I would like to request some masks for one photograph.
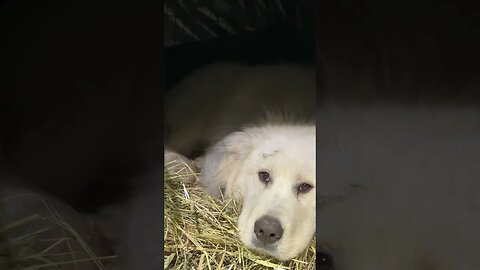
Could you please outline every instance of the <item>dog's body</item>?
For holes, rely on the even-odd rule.
[[[480,111],[474,108],[414,106],[375,105],[352,107],[323,103],[317,110],[317,135],[313,124],[294,124],[267,118],[260,122],[264,109],[278,111],[281,104],[307,104],[296,113],[307,116],[315,110],[314,75],[306,69],[287,67],[253,67],[219,64],[202,69],[180,84],[167,101],[166,123],[169,128],[165,145],[190,158],[198,145],[209,146],[199,164],[203,171],[202,183],[212,195],[219,195],[220,191],[243,201],[243,210],[239,219],[240,239],[249,247],[283,260],[290,259],[307,246],[315,230],[315,207],[318,212],[318,253],[331,255],[331,259],[316,261],[320,269],[355,270],[379,269],[394,270],[466,270],[480,268],[477,245],[480,239],[477,229],[480,225],[480,201],[478,177],[480,173]],[[272,232],[273,238],[262,236],[262,225]],[[307,192],[299,194],[300,184],[307,184]],[[145,216],[141,211],[135,211],[132,216]],[[138,260],[137,269],[143,260]],[[129,231],[139,231],[132,227]]]
[[[281,65],[270,65],[248,66],[240,64],[224,63],[219,63],[206,66],[194,72],[181,82],[166,96],[165,109],[165,121],[166,131],[165,146],[175,152],[193,158],[200,156],[206,148],[230,133],[239,130],[245,125],[258,124],[292,122],[300,120],[314,121],[315,107],[315,76],[313,68],[301,66]],[[274,118],[280,116],[279,120]]]
[[[282,260],[291,259],[309,246],[315,231],[315,130],[313,122],[315,106],[315,79],[313,70],[305,67],[284,65],[256,66],[220,63],[205,67],[195,72],[177,86],[167,98],[166,123],[167,127],[166,146],[175,152],[193,158],[200,147],[205,149],[199,163],[202,171],[201,182],[212,195],[220,195],[220,189],[224,189],[224,195],[243,201],[242,213],[239,219],[240,238],[249,247]],[[270,220],[277,225],[275,240],[259,236],[259,230],[268,229]],[[259,179],[259,172],[268,172],[272,179],[267,183]],[[303,184],[310,189],[298,192],[299,187]],[[166,159],[170,159],[171,152],[167,152]]]
[[[239,221],[240,237],[247,246],[283,260],[292,258],[310,245],[315,229],[315,130],[313,122],[315,111],[315,76],[312,68],[285,65],[253,66],[219,63],[199,69],[178,84],[166,97],[165,124],[167,128],[165,144],[165,164],[177,161],[185,162],[189,171],[198,163],[203,170],[202,183],[212,195],[219,195],[217,187],[225,187],[228,194],[243,201],[243,209]],[[95,219],[108,237],[116,240],[119,269],[156,269],[160,268],[161,248],[157,248],[162,236],[159,230],[163,225],[163,219],[159,208],[163,183],[158,181],[163,168],[157,168],[144,176],[134,180],[136,185],[146,186],[133,194],[126,203],[106,207]],[[253,242],[255,222],[260,219],[265,222],[275,220],[282,235],[281,240],[278,234],[275,243],[266,243],[262,249]],[[261,182],[258,175],[260,169],[271,173],[272,181],[267,184]],[[224,173],[219,178],[220,168],[231,169],[229,177]],[[166,169],[180,170],[180,166],[166,166]],[[303,184],[301,194],[295,191]],[[190,162],[196,157],[198,162]],[[261,218],[268,215],[269,219]],[[267,236],[264,240],[270,242]],[[232,161],[228,166],[227,161]]]
[[[347,270],[367,270],[374,269],[397,270],[463,270],[480,269],[478,251],[480,220],[480,112],[477,108],[376,106],[370,107],[345,107],[325,106],[318,111],[317,122],[322,129],[317,133],[318,151],[317,160],[318,168],[318,231],[317,242],[325,253],[331,255],[335,265],[332,269]]]

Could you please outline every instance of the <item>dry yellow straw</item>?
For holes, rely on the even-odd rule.
[[[315,269],[315,242],[304,252],[294,259],[284,263],[254,253],[244,247],[237,235],[236,223],[241,206],[230,199],[223,200],[212,197],[206,194],[197,181],[186,183],[182,179],[186,172],[165,173],[164,192],[164,205],[165,209],[164,224],[164,233],[165,269],[207,269],[211,270],[226,269]],[[164,164],[168,166],[172,164]]]

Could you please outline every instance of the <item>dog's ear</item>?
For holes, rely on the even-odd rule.
[[[240,131],[232,133],[223,139],[223,145],[227,154],[231,155],[234,159],[238,160],[246,158],[253,148],[255,142],[256,136],[250,132],[244,131]]]
[[[220,195],[220,190],[222,190],[229,196],[237,180],[237,175],[244,161],[253,149],[257,139],[254,133],[242,131],[232,133],[227,136],[208,150],[205,156],[201,159],[199,159],[202,173],[200,180],[204,186],[211,195],[218,196]]]

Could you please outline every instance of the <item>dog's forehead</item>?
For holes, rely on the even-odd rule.
[[[314,151],[309,151],[307,148],[301,149],[285,146],[260,148],[256,154],[255,152],[255,159],[253,163],[256,166],[260,166],[276,174],[287,174],[294,177],[298,181],[307,181],[309,180],[314,181],[315,173],[315,158]]]
[[[259,146],[259,150],[262,156],[268,157],[273,156],[279,153],[287,155],[301,155],[308,156],[314,154],[315,150],[315,136],[308,134],[273,134],[263,139]]]
[[[278,160],[282,160],[286,161],[291,160],[295,160],[298,162],[302,162],[307,163],[314,162],[315,158],[315,150],[314,146],[310,146],[304,143],[300,143],[290,142],[292,143],[276,144],[266,144],[258,148],[257,152],[255,154],[257,159],[265,161],[270,161],[274,162]]]

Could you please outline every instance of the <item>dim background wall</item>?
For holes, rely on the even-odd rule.
[[[299,34],[303,28],[312,28],[314,24],[303,22],[314,18],[303,14],[311,12],[312,1],[168,1],[155,4],[106,1],[55,1],[7,0],[0,4],[2,39],[1,62],[4,72],[0,84],[0,173],[16,175],[24,183],[50,192],[81,210],[94,211],[100,206],[123,198],[137,185],[130,180],[152,166],[157,166],[163,152],[163,85],[171,86],[194,69],[217,60],[239,59],[253,63],[270,62],[279,58],[290,59],[303,58],[313,62],[313,34]],[[309,42],[303,42],[304,36],[308,36]]]
[[[5,0],[0,5],[0,15],[2,36],[1,55],[2,75],[0,81],[0,172],[19,175],[24,181],[51,192],[82,209],[91,210],[100,205],[122,197],[131,188],[125,183],[149,166],[149,162],[162,154],[163,116],[162,87],[168,89],[194,69],[217,60],[240,60],[250,63],[297,62],[313,64],[316,55],[320,93],[342,97],[369,93],[368,98],[389,95],[385,82],[395,83],[395,75],[404,72],[421,85],[432,83],[449,86],[436,94],[448,99],[459,96],[471,100],[477,95],[479,60],[479,16],[473,7],[435,2],[394,1],[387,4],[382,1],[169,1],[158,4],[86,1],[57,1]],[[365,92],[352,90],[341,83],[364,86]],[[379,86],[373,93],[366,90],[373,79]],[[313,21],[317,21],[316,53],[314,49]],[[408,89],[414,98],[424,88]],[[319,12],[313,16],[314,2]],[[328,70],[324,65],[325,61],[330,62]],[[163,25],[163,14],[168,17]]]
[[[49,191],[77,207],[87,210],[120,196],[128,190],[123,183],[142,170],[147,156],[138,149],[147,148],[161,153],[161,145],[155,149],[150,142],[161,141],[162,120],[163,54],[162,23],[163,5],[151,3],[136,4],[113,1],[51,1],[7,0],[0,3],[2,40],[1,58],[2,72],[0,90],[0,138],[1,174],[14,174],[30,185]]]

